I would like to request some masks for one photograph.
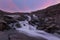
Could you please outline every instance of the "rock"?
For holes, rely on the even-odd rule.
[[[8,34],[6,32],[2,31],[0,31],[0,40],[8,40]]]
[[[0,22],[0,31],[9,30],[10,28],[6,23]]]
[[[7,34],[8,36],[4,37],[4,38],[7,38],[8,40],[48,40],[42,37],[30,37],[26,35],[24,33],[21,33],[17,31],[12,29],[11,30],[5,32],[4,34]],[[2,35],[2,36],[5,36],[5,35]],[[3,38],[3,37],[2,38]]]
[[[46,39],[41,37],[39,38],[30,37],[22,33],[16,33],[11,35],[10,36],[10,40],[48,40]]]
[[[29,18],[27,16],[23,15],[21,15],[21,16],[17,18],[17,20],[22,21],[27,20]]]
[[[18,23],[17,22],[15,26],[18,28],[21,28],[21,25]]]
[[[10,29],[10,28],[4,20],[0,19],[0,31],[2,31]]]
[[[7,24],[13,23],[17,22],[17,21],[13,19],[13,18],[8,16],[4,16],[4,19],[3,20],[7,22]]]

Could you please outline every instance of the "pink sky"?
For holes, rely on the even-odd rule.
[[[38,10],[43,9],[49,6],[60,3],[60,0],[44,0],[40,1],[42,0],[36,0],[38,1],[34,0],[33,1],[31,0],[0,0],[0,9],[5,11],[14,12],[27,12],[34,11]],[[20,2],[19,3],[19,1],[20,1]],[[34,5],[34,6],[33,7],[33,5]]]

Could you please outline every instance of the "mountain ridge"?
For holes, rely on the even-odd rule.
[[[32,14],[37,13],[44,13],[54,11],[60,11],[60,2],[59,4],[53,5],[41,10],[33,11],[29,13],[34,13]],[[24,13],[25,12],[16,12],[12,13],[10,12],[6,12],[2,10],[0,10],[0,13],[11,14],[27,14],[29,12]]]

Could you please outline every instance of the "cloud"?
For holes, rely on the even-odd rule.
[[[47,7],[55,4],[60,3],[60,0],[0,0],[0,9],[7,11],[14,12],[19,11],[20,12],[24,11],[22,12],[27,12],[36,10],[43,9]]]

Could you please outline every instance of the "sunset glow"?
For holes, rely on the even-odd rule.
[[[49,6],[60,3],[60,0],[0,0],[0,10],[2,10],[12,12],[29,12],[38,10],[43,9]]]

